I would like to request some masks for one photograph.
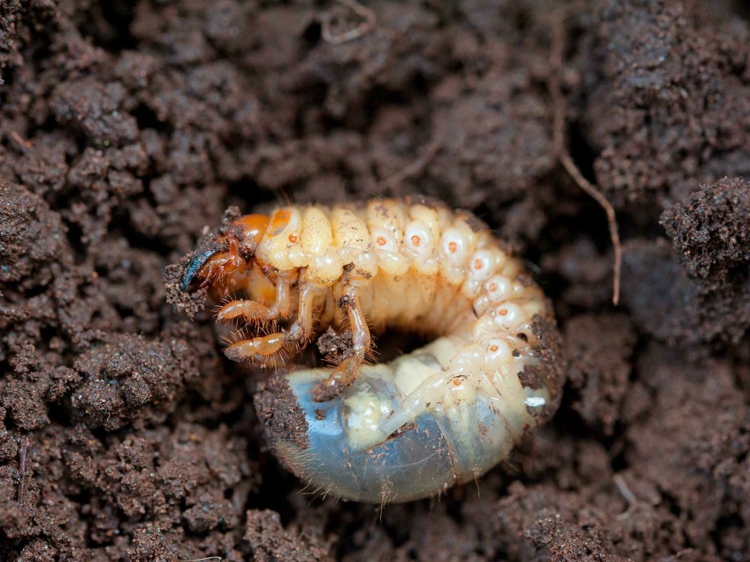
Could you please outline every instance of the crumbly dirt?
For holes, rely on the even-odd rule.
[[[567,144],[578,167],[616,206],[623,243],[622,305],[612,306],[612,253],[605,215],[556,162],[550,80],[553,25],[563,14],[555,0],[362,1],[377,17],[370,30],[346,2],[178,1],[7,0],[0,7],[0,561],[66,561],[309,560],[736,561],[750,558],[750,116],[750,11],[738,0],[586,0],[569,4],[561,85],[567,101]],[[437,500],[381,508],[300,494],[301,484],[267,451],[252,396],[268,375],[225,361],[204,292],[182,293],[179,264],[235,205],[245,212],[285,200],[328,203],[374,195],[427,195],[473,212],[520,252],[554,304],[570,369],[558,413],[503,466]],[[362,36],[334,45],[330,36],[361,28]]]
[[[259,383],[254,399],[255,408],[260,422],[271,432],[273,443],[279,438],[291,442],[301,451],[309,449],[308,424],[295,396],[290,388],[287,379],[283,376],[286,369],[280,369],[270,375],[266,380]]]
[[[330,327],[317,338],[316,345],[320,354],[324,361],[335,365],[352,355],[352,334],[351,330],[344,330],[338,333],[331,327]]]

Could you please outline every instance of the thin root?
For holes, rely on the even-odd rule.
[[[381,184],[381,189],[390,189],[396,192],[396,188],[404,181],[420,174],[440,150],[443,147],[444,141],[442,133],[437,133],[421,155],[415,160],[398,172],[384,180]]]
[[[624,520],[630,517],[633,512],[640,506],[647,506],[648,504],[638,499],[635,494],[631,491],[622,475],[618,473],[613,476],[613,480],[619,492],[627,502],[628,506],[626,510],[617,516],[617,520]]]
[[[336,34],[332,33],[331,28],[332,22],[334,18],[329,14],[324,14],[321,18],[321,22],[322,26],[321,33],[323,40],[330,44],[338,45],[358,39],[374,29],[377,19],[374,11],[360,4],[354,0],[337,0],[343,5],[348,7],[364,20],[362,23],[355,28],[340,34]]]
[[[611,240],[615,254],[613,289],[613,305],[618,306],[620,293],[622,258],[622,250],[615,210],[607,198],[592,184],[584,177],[570,155],[565,142],[565,128],[566,100],[561,91],[561,78],[563,67],[563,55],[565,44],[565,20],[569,12],[565,7],[556,13],[552,26],[553,34],[551,54],[551,71],[548,83],[554,106],[553,139],[556,154],[567,172],[580,188],[597,202],[606,212]]]
[[[20,479],[17,499],[19,504],[23,504],[25,486],[27,457],[29,444],[29,438],[25,436],[22,443],[19,454],[20,458],[20,475],[19,479]]]
[[[21,137],[19,133],[15,131],[11,131],[10,135],[16,142],[19,146],[23,152],[27,152],[31,148],[33,147],[33,141],[29,140],[25,140]]]

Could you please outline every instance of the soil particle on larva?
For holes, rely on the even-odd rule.
[[[533,319],[531,330],[533,334],[538,338],[537,354],[545,368],[547,377],[553,379],[550,385],[553,388],[559,388],[564,383],[566,375],[567,365],[564,354],[561,337],[556,328],[554,321],[548,318],[537,316]]]
[[[334,365],[339,363],[351,355],[352,339],[352,334],[350,330],[346,330],[340,333],[336,333],[330,326],[327,330],[318,337],[316,344],[320,354],[326,361]]]
[[[260,385],[255,395],[255,407],[260,421],[286,441],[291,441],[298,449],[303,451],[309,448],[309,439],[307,435],[308,425],[296,398],[291,390],[287,381],[282,375],[282,371],[277,371]]]

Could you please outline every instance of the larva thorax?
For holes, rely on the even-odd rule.
[[[309,206],[288,205],[265,215],[248,215],[235,220],[218,239],[213,251],[197,252],[182,281],[185,289],[194,275],[213,288],[217,297],[242,293],[249,298],[225,303],[216,316],[223,321],[242,319],[250,326],[283,324],[284,328],[267,335],[234,341],[224,352],[231,360],[269,360],[284,350],[301,346],[326,327],[351,330],[351,350],[335,368],[298,371],[287,378],[300,407],[311,410],[304,421],[313,427],[321,411],[328,410],[340,420],[341,443],[348,455],[387,445],[390,436],[429,413],[454,452],[450,462],[452,475],[435,475],[441,486],[474,478],[505,457],[527,428],[537,425],[556,401],[560,382],[552,375],[533,385],[523,383],[519,374],[541,366],[534,319],[552,317],[542,291],[525,275],[520,262],[498,244],[487,227],[468,211],[453,211],[439,202],[388,199],[370,201],[363,205]],[[370,329],[380,332],[393,327],[435,337],[432,343],[388,364],[366,365],[372,343]],[[376,500],[375,488],[355,490],[320,475],[322,470],[308,454],[277,437],[277,451],[294,471],[309,479],[314,472],[343,495],[357,499]],[[403,500],[424,495],[428,487],[399,492]],[[491,437],[478,438],[479,428],[495,428]],[[326,448],[333,442],[323,440],[318,446]],[[308,438],[318,435],[311,427]],[[425,442],[425,451],[436,444]]]

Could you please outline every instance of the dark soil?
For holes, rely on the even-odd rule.
[[[613,254],[604,213],[557,164],[552,131],[554,104],[550,94],[552,30],[562,13],[556,0],[368,1],[378,20],[360,37],[337,45],[330,39],[364,24],[346,3],[332,1],[182,0],[5,0],[0,9],[0,560],[46,561],[311,560],[739,561],[750,558],[750,214],[750,167],[750,12],[741,0],[597,0],[576,3],[567,18],[562,88],[567,100],[567,138],[573,160],[615,205],[625,248],[621,306],[611,305]],[[561,407],[554,419],[503,467],[436,500],[381,508],[308,496],[265,448],[252,397],[264,376],[224,360],[210,310],[199,311],[201,295],[190,296],[194,321],[166,302],[179,280],[163,281],[164,268],[179,262],[234,204],[244,212],[280,200],[332,202],[374,194],[425,194],[473,211],[520,251],[554,303],[571,365]]]

